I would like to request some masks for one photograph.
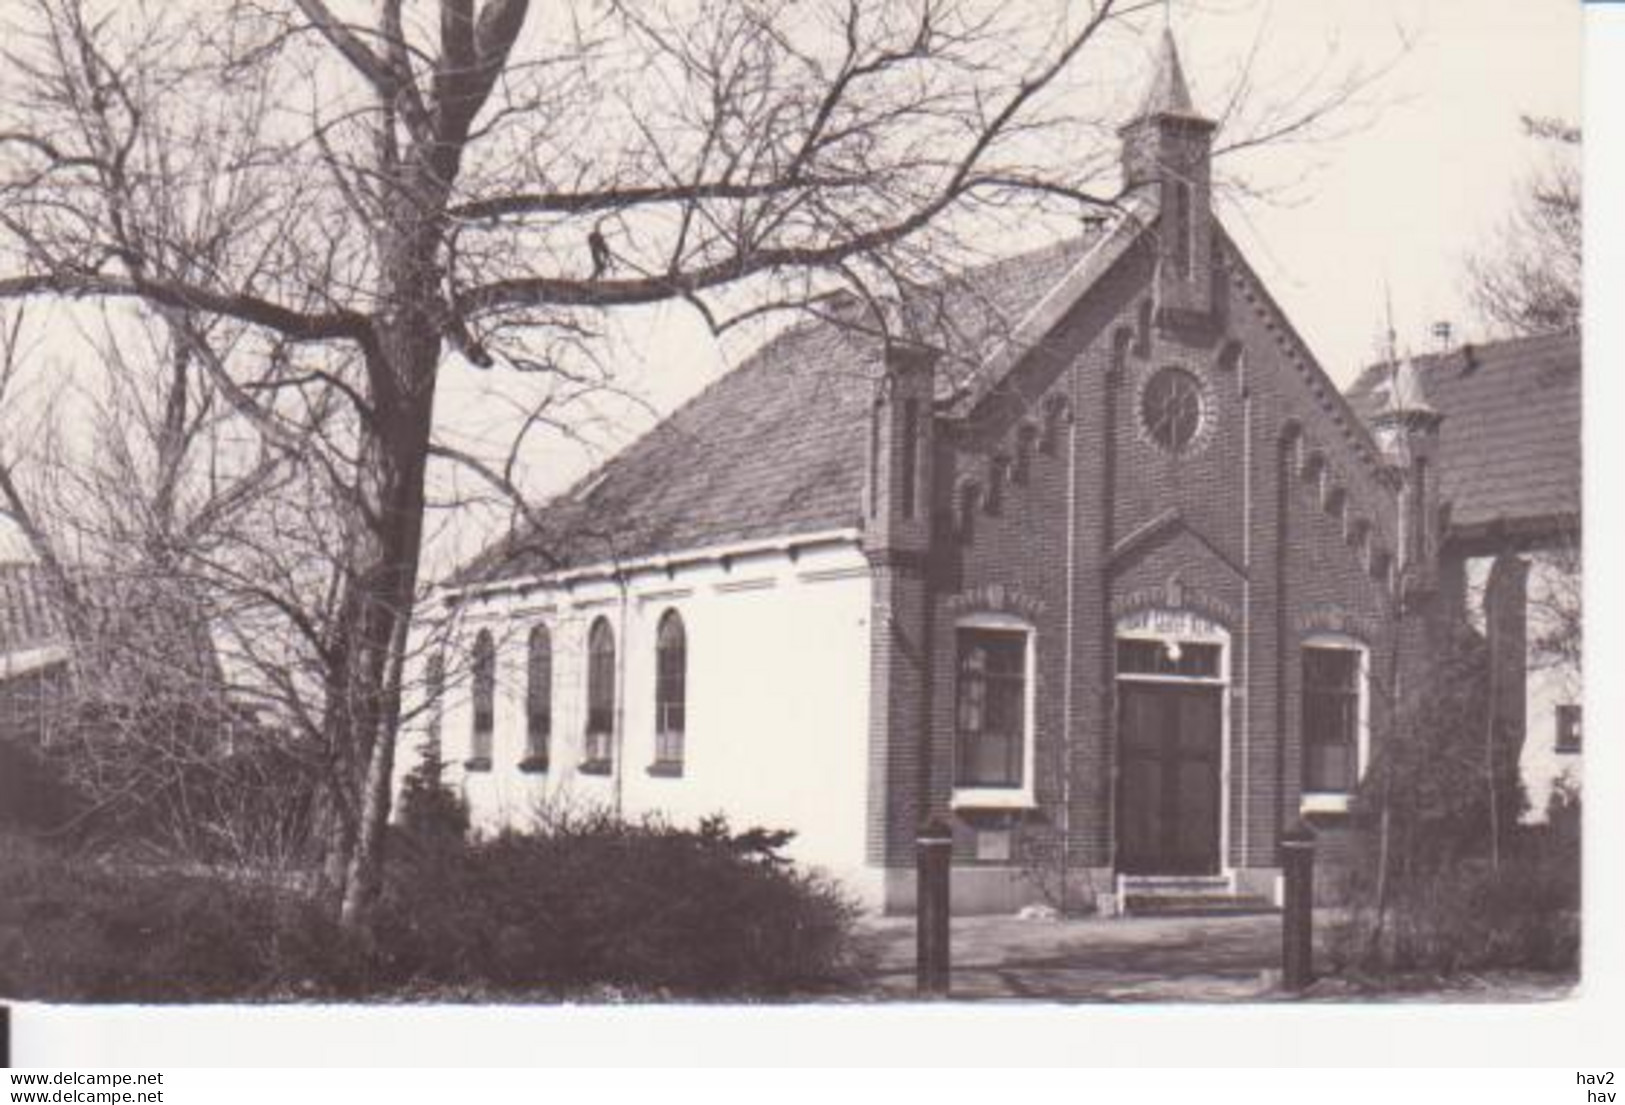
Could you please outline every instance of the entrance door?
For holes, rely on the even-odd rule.
[[[1120,731],[1120,769],[1118,799],[1118,870],[1130,874],[1213,874],[1219,872],[1220,784],[1222,687],[1122,681],[1118,683]]]

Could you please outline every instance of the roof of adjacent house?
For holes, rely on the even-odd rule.
[[[0,656],[65,643],[67,638],[67,629],[60,602],[55,599],[43,570],[30,562],[0,563]]]
[[[139,668],[150,673],[165,671],[218,686],[222,678],[218,657],[209,634],[206,618],[192,591],[182,581],[144,576],[135,579],[125,573],[73,571],[70,579],[82,611],[82,625],[96,663],[107,669]],[[69,616],[70,605],[60,582],[41,565],[30,562],[0,563],[0,658],[52,647],[76,647]]]
[[[783,331],[565,494],[544,506],[521,532],[496,542],[454,577],[454,583],[542,574],[560,569],[740,542],[857,527],[861,520],[869,406],[883,361],[883,344],[867,321],[874,315],[858,301],[845,296],[827,301],[823,316]],[[1129,207],[1108,227],[972,269],[960,276],[915,291],[900,314],[900,326],[913,338],[953,352],[939,368],[938,408],[965,410],[991,387],[1029,337],[1041,336],[1073,299],[1064,286],[1091,284],[1145,227],[1154,209],[1144,201]]]
[[[1578,333],[1564,332],[1463,346],[1450,352],[1413,358],[1415,377],[1428,403],[1442,417],[1438,455],[1439,494],[1450,506],[1449,524],[1459,537],[1504,528],[1559,527],[1572,525],[1581,511],[1581,342]],[[1386,363],[1368,367],[1347,393],[1351,404],[1368,420],[1384,402],[1394,369]]]

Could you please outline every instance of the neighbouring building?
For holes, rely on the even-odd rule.
[[[0,823],[45,827],[65,819],[80,800],[48,764],[53,746],[70,733],[115,744],[119,737],[182,718],[220,732],[224,750],[230,728],[222,719],[245,715],[227,706],[222,668],[194,594],[174,581],[71,569],[65,581],[36,562],[0,562]]]
[[[1565,776],[1578,785],[1581,759],[1581,340],[1570,331],[1467,346],[1415,359],[1413,367],[1428,399],[1441,416],[1437,465],[1442,517],[1441,577],[1450,584],[1441,593],[1442,617],[1464,620],[1496,640],[1498,713],[1522,745],[1521,766],[1532,818],[1543,818],[1554,783]],[[1350,402],[1368,416],[1380,408],[1388,373],[1385,365],[1369,368],[1349,390]]]
[[[1306,816],[1334,835],[1385,722],[1382,676],[1427,653],[1451,619],[1465,619],[1478,558],[1499,558],[1495,632],[1513,632],[1518,553],[1557,547],[1578,528],[1577,502],[1558,508],[1556,493],[1577,493],[1578,342],[1566,337],[1462,353],[1382,366],[1346,398],[1325,374],[1213,212],[1209,161],[1216,125],[1194,108],[1170,37],[1142,108],[1121,130],[1123,169],[1134,196],[1114,218],[1076,238],[968,272],[877,320],[859,303],[833,300],[827,317],[786,330],[546,509],[530,530],[496,544],[442,589],[427,620],[451,626],[450,653],[438,653],[423,684],[447,689],[419,725],[439,738],[481,825],[513,822],[543,803],[596,804],[689,820],[721,810],[736,824],[794,828],[796,856],[830,870],[875,908],[911,908],[915,832],[933,818],[953,829],[955,909],[1003,911],[1041,898],[1110,904],[1148,879],[1269,897],[1277,893],[1281,831]],[[1549,369],[1558,423],[1527,419],[1524,375]],[[981,339],[972,358],[939,356],[936,319]],[[1535,483],[1516,453],[1542,451]]]

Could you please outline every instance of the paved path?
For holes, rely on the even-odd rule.
[[[1249,1001],[1278,996],[1265,972],[1278,968],[1280,960],[1280,916],[1268,914],[1236,917],[1023,920],[1008,916],[955,918],[952,929],[953,997],[960,999],[1024,999],[1076,1001]],[[878,997],[908,997],[914,994],[914,919],[882,918],[866,922],[863,941],[874,962],[868,973],[869,994]]]

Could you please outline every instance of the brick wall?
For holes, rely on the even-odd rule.
[[[888,568],[875,584],[901,637],[884,641],[877,617],[874,678],[878,753],[884,747],[886,815],[875,817],[872,859],[906,864],[914,827],[925,816],[945,817],[957,827],[956,860],[974,864],[977,827],[1011,827],[1017,855],[1065,856],[1071,867],[1109,867],[1113,861],[1116,724],[1114,714],[1114,616],[1175,586],[1231,633],[1229,866],[1274,867],[1279,829],[1297,818],[1301,786],[1299,648],[1309,632],[1344,631],[1370,646],[1375,669],[1389,653],[1392,612],[1383,553],[1392,553],[1394,495],[1368,439],[1249,270],[1216,233],[1209,314],[1155,311],[1156,240],[1150,235],[1118,263],[967,419],[937,423],[931,498],[934,521],[923,575]],[[1021,815],[951,811],[955,718],[955,620],[978,609],[1016,609],[1036,633],[1036,809]],[[1150,441],[1137,411],[1146,379],[1169,363],[1195,373],[1202,380],[1206,414],[1197,442],[1177,456]],[[921,732],[928,748],[926,767],[909,763],[899,733]],[[929,668],[922,697],[917,672],[903,671],[899,639]],[[1030,464],[1019,460],[1025,439],[1035,442]],[[919,792],[895,785],[912,770]]]

